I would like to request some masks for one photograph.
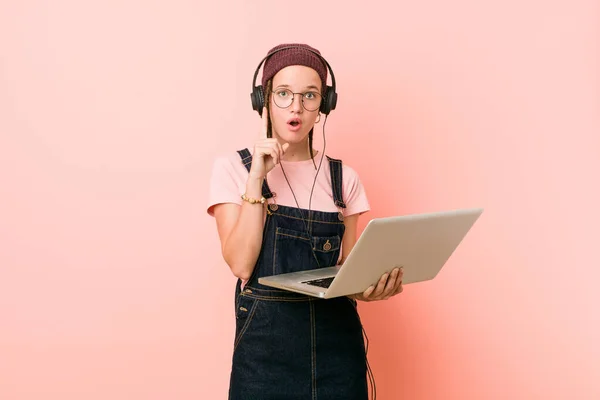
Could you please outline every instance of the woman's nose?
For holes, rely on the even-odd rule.
[[[302,95],[300,94],[294,94],[294,95],[291,107],[293,111],[298,112],[302,112],[303,110],[302,99]]]

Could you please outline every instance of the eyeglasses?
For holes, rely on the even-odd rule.
[[[308,111],[315,111],[319,108],[321,103],[322,97],[318,92],[295,93],[288,89],[278,89],[273,92],[273,98],[276,105],[280,108],[287,108],[293,103],[295,94],[298,94],[302,96],[302,104],[304,108]]]

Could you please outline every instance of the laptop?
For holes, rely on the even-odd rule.
[[[403,285],[432,280],[437,275],[479,217],[483,211],[482,207],[456,210],[377,218],[370,220],[343,264],[335,266],[258,278],[260,284],[325,299],[349,295],[364,292],[371,284],[376,284],[384,273],[390,272],[396,267],[403,267]]]

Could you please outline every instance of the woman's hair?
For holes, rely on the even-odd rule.
[[[264,94],[264,103],[269,117],[270,115],[270,97],[272,93],[272,78],[266,82]],[[308,142],[309,150],[314,165],[314,154],[312,144],[313,146],[313,136],[314,126],[309,132],[308,138],[309,138]],[[267,117],[267,138],[273,138],[272,131],[271,119]]]

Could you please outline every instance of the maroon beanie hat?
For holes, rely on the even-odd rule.
[[[295,65],[301,65],[309,67],[315,70],[318,74],[322,83],[322,91],[326,89],[327,75],[327,67],[318,55],[314,54],[313,51],[320,55],[319,51],[305,44],[281,44],[270,50],[268,54],[285,47],[292,47],[277,52],[268,58],[264,64],[262,78],[262,87],[266,87],[267,81],[273,78],[275,74],[285,67]]]

